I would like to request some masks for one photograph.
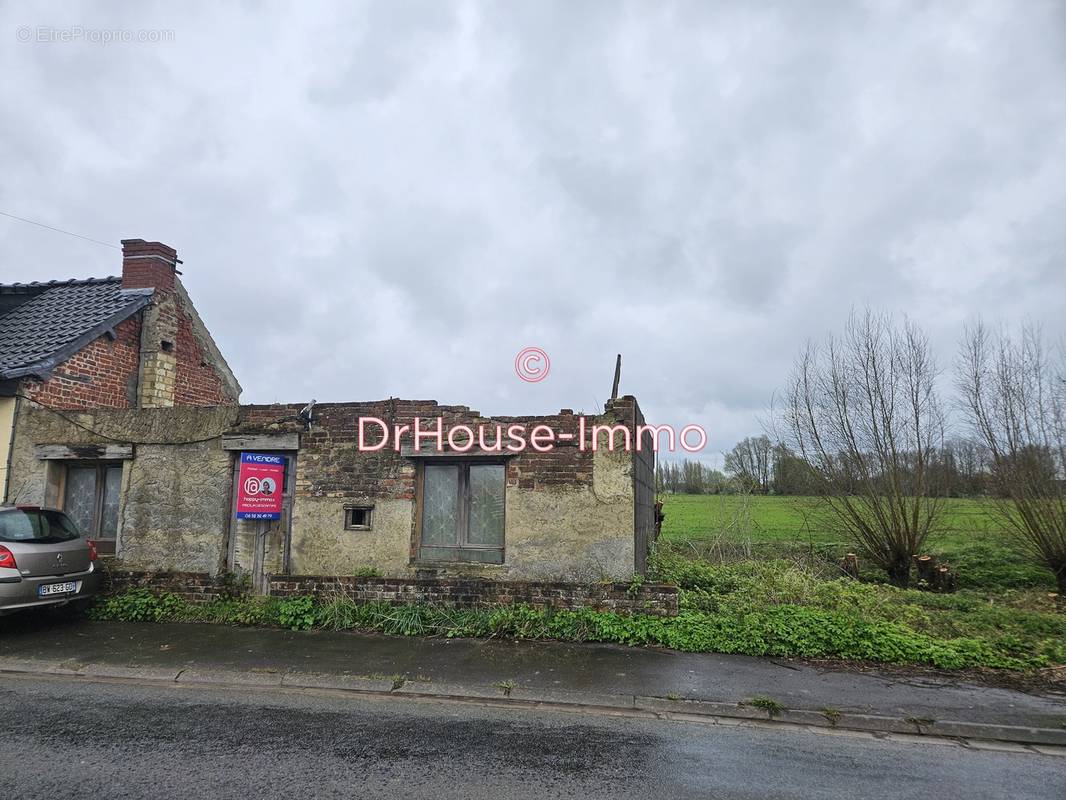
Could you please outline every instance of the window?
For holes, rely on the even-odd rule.
[[[352,506],[345,508],[345,529],[350,530],[371,530],[373,506]]]
[[[82,534],[97,541],[100,555],[115,554],[115,542],[117,534],[119,498],[122,470],[121,464],[103,462],[98,464],[70,464],[67,468],[64,498],[64,510],[75,523]]]
[[[426,561],[460,561],[502,564],[504,552],[504,504],[505,466],[497,463],[450,463],[446,464],[424,464],[421,491],[421,536],[418,559]]]
[[[0,513],[0,542],[62,543],[78,538],[79,533],[67,516],[59,512],[49,510],[13,508]]]

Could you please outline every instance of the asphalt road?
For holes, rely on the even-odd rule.
[[[457,703],[387,699],[371,700],[336,694],[161,687],[71,679],[0,676],[0,795],[9,799],[107,798],[232,798],[266,800],[273,798],[494,798],[659,798],[894,798],[1066,798],[1066,757],[1019,751],[974,750],[952,742],[766,727],[590,715],[537,710],[497,709]]]

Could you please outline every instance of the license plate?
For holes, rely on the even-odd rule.
[[[38,587],[38,595],[41,597],[65,594],[71,594],[77,592],[77,582],[63,582],[59,583],[49,584],[42,585]]]

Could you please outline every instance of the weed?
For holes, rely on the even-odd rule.
[[[492,684],[502,691],[505,697],[510,697],[512,692],[518,685],[516,681],[512,679],[507,680]]]
[[[245,597],[251,592],[251,579],[249,573],[228,571],[221,574],[218,579],[219,595],[221,600],[237,600]]]
[[[830,724],[831,726],[835,727],[838,723],[841,713],[838,709],[830,707],[824,707],[821,712]]]
[[[638,573],[636,573],[630,578],[627,590],[627,595],[631,597],[638,595],[645,582],[645,577]]]
[[[666,699],[673,701],[678,701],[681,699],[679,694],[671,692],[666,695]]]
[[[746,704],[764,711],[768,714],[770,718],[774,718],[788,709],[785,706],[773,699],[765,696],[757,696],[745,702]]]

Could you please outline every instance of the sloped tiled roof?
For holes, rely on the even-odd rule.
[[[152,289],[123,290],[121,277],[109,277],[59,282],[0,285],[0,294],[29,294],[34,296],[0,317],[0,378],[12,378],[31,373],[45,372],[147,304],[152,294]]]

